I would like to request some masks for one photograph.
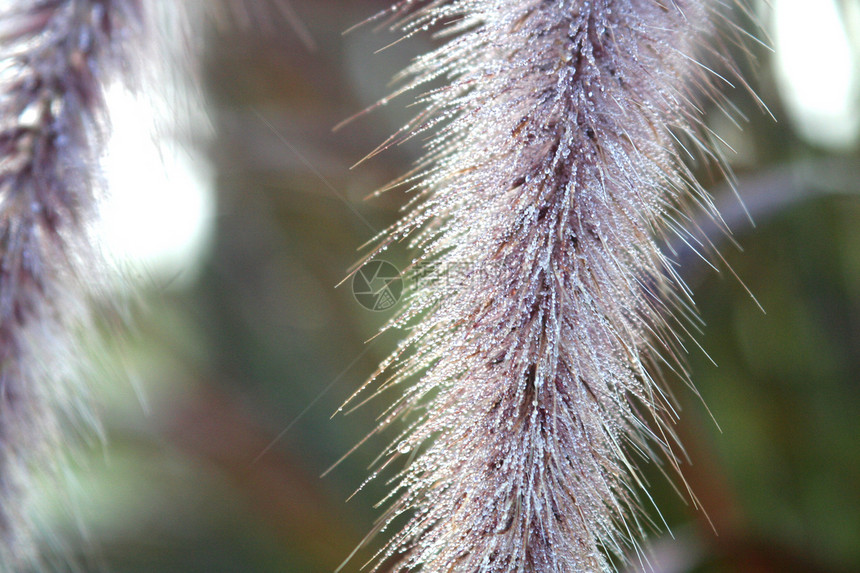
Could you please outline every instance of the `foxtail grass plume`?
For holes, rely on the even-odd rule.
[[[408,303],[389,325],[407,327],[410,333],[375,376],[378,392],[397,386],[402,394],[383,416],[381,429],[403,419],[406,428],[381,456],[382,467],[406,460],[376,531],[392,531],[375,560],[398,571],[571,573],[612,571],[627,558],[646,559],[639,541],[652,526],[645,514],[650,502],[638,466],[655,461],[679,471],[678,446],[672,428],[678,416],[660,380],[662,371],[676,370],[686,379],[679,356],[684,347],[675,333],[693,318],[692,301],[669,255],[660,250],[670,235],[689,240],[690,209],[712,212],[711,203],[680,154],[716,159],[700,111],[706,98],[725,107],[715,88],[723,80],[704,63],[726,64],[713,29],[724,3],[691,0],[412,0],[396,4],[388,13],[407,35],[437,28],[445,44],[411,64],[403,91],[431,87],[420,100],[425,110],[380,149],[407,138],[432,133],[425,159],[399,183],[413,186],[416,196],[407,215],[391,229],[381,248],[407,237],[421,254],[414,262],[424,268]]]
[[[50,474],[63,465],[62,446],[69,442],[69,427],[94,424],[86,384],[81,377],[82,351],[75,343],[76,330],[87,324],[90,316],[87,300],[105,284],[107,269],[93,235],[94,222],[105,187],[99,165],[104,150],[110,122],[106,90],[118,81],[139,88],[146,54],[150,53],[154,7],[143,0],[10,0],[0,5],[0,571],[13,572],[40,568],[33,532],[31,501],[34,495],[34,475]]]

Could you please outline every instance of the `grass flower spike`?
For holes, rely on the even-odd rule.
[[[628,556],[641,552],[638,541],[649,527],[643,510],[648,504],[638,465],[660,459],[678,467],[672,427],[677,415],[659,380],[660,369],[679,369],[680,339],[673,333],[692,317],[692,302],[670,259],[659,247],[670,234],[686,235],[690,207],[711,211],[710,199],[694,180],[678,150],[695,149],[705,158],[716,154],[705,142],[698,93],[713,96],[716,75],[700,61],[718,57],[701,49],[712,41],[712,6],[701,0],[439,0],[399,3],[391,11],[408,34],[439,25],[446,44],[419,59],[407,70],[409,90],[445,79],[422,97],[425,111],[391,141],[433,131],[428,153],[411,181],[418,194],[409,214],[390,231],[389,242],[409,236],[422,254],[416,262],[440,270],[461,269],[456,280],[451,276],[422,281],[393,324],[410,328],[408,337],[379,370],[383,388],[403,386],[402,395],[383,417],[383,428],[402,418],[407,428],[384,453],[383,465],[408,456],[378,529],[399,528],[378,555],[378,563],[394,559],[397,571],[570,573],[611,571]]]
[[[109,122],[105,90],[112,82],[129,78],[143,52],[147,8],[138,0],[23,0],[4,2],[0,11],[0,570],[8,572],[24,570],[38,562],[32,534],[30,503],[34,473],[45,474],[62,465],[59,444],[67,442],[67,421],[90,417],[85,386],[80,380],[81,351],[74,343],[74,329],[87,319],[87,297],[100,283],[105,270],[92,239],[92,225],[103,190],[99,165]]]

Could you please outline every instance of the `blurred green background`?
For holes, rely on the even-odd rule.
[[[342,33],[387,6],[389,0],[292,0],[293,14],[266,10],[265,2],[244,3],[265,16],[211,26],[205,39],[208,109],[216,134],[208,151],[215,182],[212,240],[181,281],[155,275],[143,285],[142,301],[131,306],[132,334],[112,342],[95,383],[107,441],[92,440],[77,451],[63,491],[48,495],[45,544],[63,564],[70,556],[82,572],[280,573],[333,571],[362,539],[381,511],[372,507],[387,492],[384,475],[347,500],[368,476],[368,466],[388,440],[372,436],[325,476],[319,477],[375,427],[375,418],[390,398],[382,397],[348,415],[331,415],[369,376],[399,338],[395,331],[373,339],[392,312],[370,312],[355,302],[348,284],[335,288],[365,251],[358,248],[395,221],[408,196],[399,189],[366,201],[367,195],[408,170],[421,151],[421,140],[410,141],[349,169],[411,117],[413,95],[403,96],[334,132],[332,127],[389,94],[393,75],[435,42],[424,34],[377,53],[399,36],[372,24]],[[711,127],[738,152],[725,151],[758,225],[752,229],[717,176],[703,169],[702,182],[715,191],[743,251],[726,241],[720,247],[727,261],[764,308],[764,314],[723,264],[719,274],[691,257],[685,270],[706,325],[697,339],[716,365],[692,343],[688,359],[693,381],[716,420],[680,380],[669,381],[684,410],[678,430],[692,461],[683,471],[705,509],[695,508],[652,468],[647,468],[654,496],[675,536],[655,531],[650,540],[654,572],[860,571],[860,159],[856,116],[860,101],[860,9],[855,2],[785,2],[758,11],[767,27],[779,20],[772,10],[806,10],[804,35],[758,33],[777,53],[748,41],[758,65],[735,47],[745,77],[777,118],[775,122],[743,89],[729,90],[730,99],[748,119],[741,132],[714,112]],[[792,42],[801,42],[821,63],[796,78],[776,60]],[[847,108],[834,98],[804,109],[795,92],[811,83],[821,95],[847,88]],[[379,545],[371,541],[343,570],[358,571]],[[403,269],[409,252],[397,245],[384,257]],[[848,60],[829,42],[836,35],[845,39]]]

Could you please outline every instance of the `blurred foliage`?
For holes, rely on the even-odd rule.
[[[341,33],[388,5],[388,0],[294,0],[293,7],[316,45],[310,49],[285,19],[211,30],[206,81],[217,136],[209,153],[217,176],[216,240],[193,287],[153,289],[134,317],[135,333],[115,347],[99,386],[108,441],[85,448],[68,480],[75,497],[74,519],[57,518],[70,543],[58,550],[81,564],[81,571],[247,573],[333,571],[370,530],[379,511],[372,507],[386,492],[385,476],[371,481],[349,503],[345,500],[367,479],[367,466],[387,441],[374,435],[323,478],[319,476],[371,432],[386,396],[345,415],[330,416],[367,378],[396,342],[397,332],[373,338],[390,314],[369,312],[356,303],[347,284],[335,288],[363,252],[357,248],[393,222],[408,197],[399,189],[365,202],[364,197],[408,170],[420,152],[421,141],[411,141],[350,169],[411,116],[409,94],[332,132],[332,126],[373,104],[391,89],[390,78],[433,40],[422,35],[376,54],[397,38],[371,25]],[[850,169],[860,164],[857,147],[832,156],[801,141],[786,121],[774,122],[740,89],[731,99],[750,118],[742,133],[715,120],[714,128],[741,152],[733,158],[742,197],[753,179],[770,195],[754,229],[737,224],[742,252],[727,243],[720,250],[766,311],[765,315],[723,264],[719,275],[700,263],[688,272],[706,326],[697,338],[713,362],[690,340],[689,369],[705,405],[678,380],[669,381],[683,409],[679,432],[692,461],[684,473],[705,509],[693,507],[687,494],[678,495],[656,468],[648,468],[655,499],[677,540],[664,544],[665,529],[653,533],[654,571],[859,571],[860,565],[860,204],[856,180],[833,185],[799,178],[779,177],[801,162],[831,161]],[[746,77],[779,119],[783,116],[764,49],[757,66],[745,68]],[[410,254],[399,245],[385,256],[402,269]],[[356,572],[373,552],[365,547],[343,570]],[[717,189],[720,179],[703,172],[704,182]],[[796,200],[780,200],[781,192],[799,194]]]

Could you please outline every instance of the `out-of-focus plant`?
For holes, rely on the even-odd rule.
[[[13,572],[38,560],[32,540],[30,509],[36,471],[56,467],[67,418],[91,417],[86,386],[77,370],[81,362],[73,330],[89,320],[86,297],[101,288],[106,266],[93,243],[90,226],[103,191],[98,166],[108,125],[105,91],[112,82],[135,81],[135,62],[147,48],[147,10],[135,0],[97,1],[4,2],[0,20],[0,216],[0,485],[0,569]]]

